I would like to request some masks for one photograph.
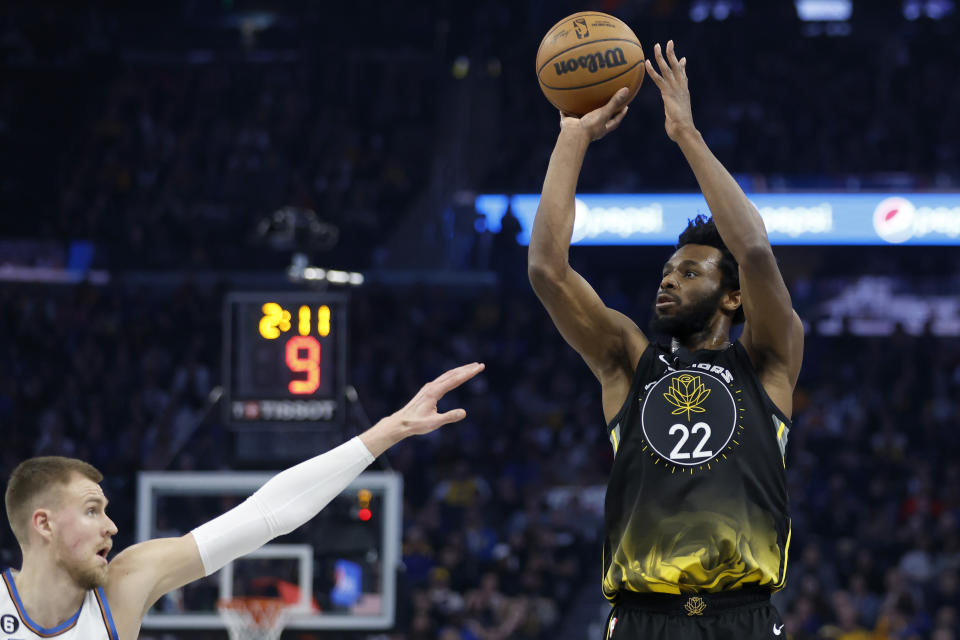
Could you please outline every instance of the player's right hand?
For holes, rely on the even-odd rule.
[[[466,416],[466,411],[460,408],[441,413],[437,410],[438,401],[446,394],[477,375],[483,370],[485,365],[481,363],[470,363],[450,370],[423,386],[407,405],[391,416],[399,420],[405,436],[425,434],[433,431],[446,424],[463,420]]]
[[[617,91],[607,104],[579,117],[561,111],[561,130],[581,130],[588,134],[591,141],[595,141],[600,139],[617,128],[628,111],[627,101],[629,93],[628,89],[624,87]]]

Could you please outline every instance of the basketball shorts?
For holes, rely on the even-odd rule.
[[[757,590],[745,591],[739,590],[731,592],[683,595],[622,593],[619,597],[607,621],[604,640],[787,640],[783,622],[777,610],[770,602],[770,592]]]

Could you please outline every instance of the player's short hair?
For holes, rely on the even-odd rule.
[[[677,249],[689,244],[696,244],[710,246],[718,249],[722,255],[720,263],[721,277],[721,285],[724,291],[740,290],[739,271],[739,266],[736,260],[723,241],[712,217],[700,214],[696,218],[689,220],[686,229],[679,235]],[[733,325],[745,322],[745,317],[742,304],[733,316]]]
[[[98,484],[104,479],[102,473],[90,464],[77,459],[58,456],[43,456],[28,459],[19,464],[10,475],[5,494],[5,506],[10,526],[19,543],[23,546],[29,541],[29,521],[33,512],[37,507],[37,499],[56,484],[64,486],[70,483],[75,474],[85,477]]]

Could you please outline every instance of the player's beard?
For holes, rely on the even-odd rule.
[[[652,332],[675,338],[681,341],[705,330],[716,312],[720,301],[725,293],[719,288],[714,293],[706,296],[692,303],[686,309],[678,309],[675,313],[668,315],[659,315],[654,301],[653,315],[650,324]]]
[[[92,590],[106,585],[108,573],[103,565],[92,566],[67,565],[67,571],[74,582],[84,590]]]

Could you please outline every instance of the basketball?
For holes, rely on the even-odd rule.
[[[572,14],[555,24],[542,39],[536,58],[536,71],[540,87],[549,102],[565,113],[580,116],[607,103],[619,88],[628,87],[630,92],[628,102],[634,98],[644,78],[644,54],[636,35],[624,22],[608,14],[590,11]]]

